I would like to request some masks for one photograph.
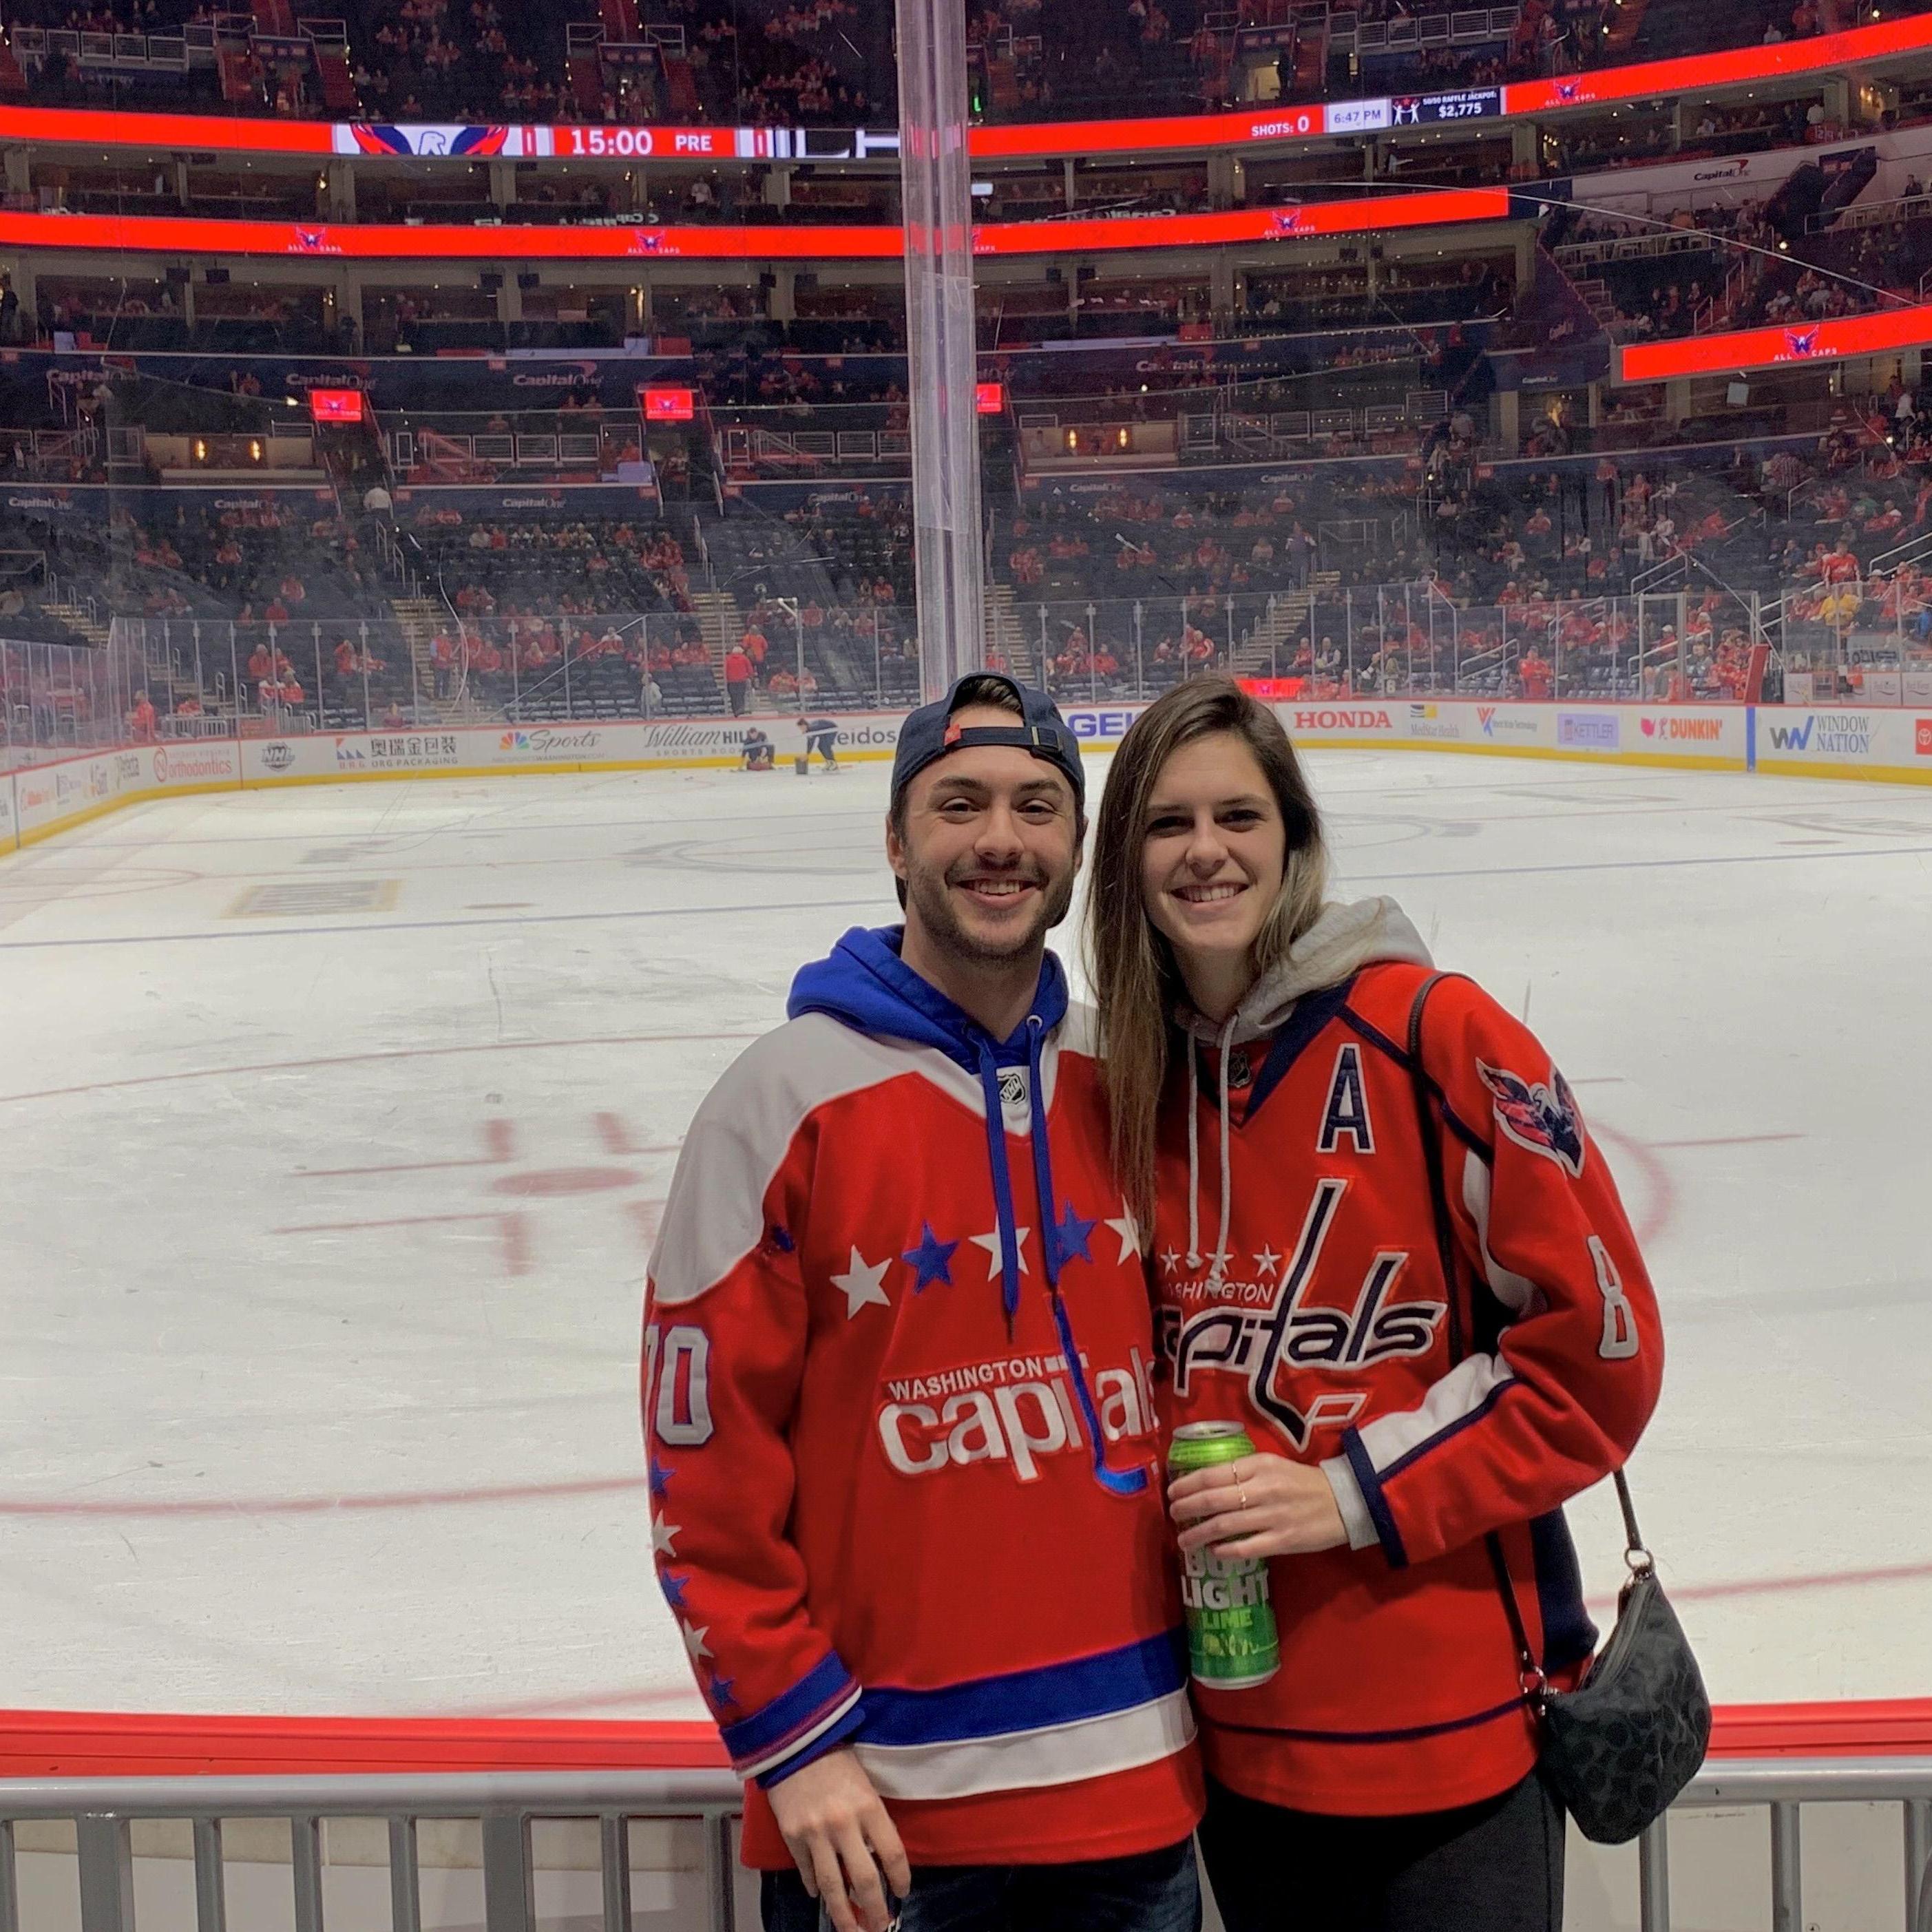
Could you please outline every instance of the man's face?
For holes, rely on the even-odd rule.
[[[1016,746],[975,746],[951,751],[917,774],[908,789],[901,828],[888,820],[888,860],[907,889],[907,921],[941,952],[974,962],[994,964],[1019,957],[1042,944],[1046,932],[1066,917],[1081,859],[1081,831],[1071,785],[1058,770]],[[996,706],[968,706],[953,715],[962,728],[1013,726],[1014,716]]]

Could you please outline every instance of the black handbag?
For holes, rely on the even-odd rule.
[[[1586,1838],[1605,1845],[1628,1842],[1660,1816],[1703,1764],[1711,1730],[1712,1709],[1699,1666],[1640,1534],[1628,1483],[1621,1468],[1612,1476],[1626,1532],[1628,1577],[1619,1596],[1616,1624],[1580,1686],[1570,1692],[1551,1690],[1534,1655],[1498,1534],[1491,1532],[1484,1540],[1518,1654],[1522,1695],[1539,1722],[1539,1768]],[[1465,1353],[1460,1313],[1456,1246],[1444,1186],[1441,1143],[1421,1053],[1422,1020],[1428,996],[1444,975],[1435,974],[1418,989],[1410,1012],[1407,1045],[1433,1208],[1436,1237],[1448,1303],[1452,1354],[1459,1360]]]

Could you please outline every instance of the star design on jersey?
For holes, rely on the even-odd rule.
[[[849,1322],[862,1306],[872,1304],[890,1306],[890,1299],[882,1287],[883,1280],[890,1265],[890,1256],[875,1264],[866,1263],[856,1246],[851,1247],[848,1272],[831,1277],[832,1284],[844,1294],[848,1303],[847,1316]]]
[[[1264,1250],[1255,1252],[1255,1260],[1258,1276],[1263,1277],[1276,1276],[1281,1256],[1264,1246]]]
[[[950,1263],[958,1243],[939,1241],[928,1222],[922,1222],[922,1238],[917,1244],[900,1257],[915,1270],[914,1293],[920,1293],[936,1282],[951,1286]]]
[[[691,1578],[663,1571],[659,1576],[660,1589],[667,1603],[676,1613],[682,1615],[685,1609],[684,1597],[690,1586]]]
[[[649,1480],[649,1493],[652,1498],[661,1499],[668,1495],[669,1484],[675,1474],[675,1469],[653,1460],[650,1464]]]
[[[1091,1263],[1090,1238],[1098,1221],[1079,1217],[1070,1202],[1066,1204],[1060,1219],[1055,1228],[1056,1246],[1062,1263],[1077,1257]]]
[[[1137,1257],[1142,1246],[1142,1231],[1130,1209],[1124,1202],[1121,1217],[1108,1219],[1104,1224],[1118,1236],[1120,1244],[1118,1262],[1125,1263]]]
[[[1171,1248],[1162,1253],[1160,1258],[1163,1271],[1172,1275],[1178,1268],[1182,1258],[1178,1250]]]
[[[735,1681],[714,1672],[707,1688],[709,1696],[715,1711],[720,1712],[737,1708],[737,1701],[734,1696]]]
[[[651,1521],[652,1549],[653,1556],[675,1556],[674,1538],[682,1532],[682,1527],[655,1517]]]
[[[687,1623],[680,1622],[680,1631],[688,1654],[694,1662],[714,1654],[705,1640],[708,1634],[708,1626],[694,1627]]]
[[[990,1281],[999,1271],[1001,1261],[1000,1231],[997,1228],[987,1234],[968,1237],[970,1244],[982,1247],[988,1256],[988,1277]],[[1024,1244],[1031,1230],[1028,1227],[1016,1226],[1014,1230],[1016,1256],[1019,1273],[1023,1275],[1030,1272],[1024,1252]]]

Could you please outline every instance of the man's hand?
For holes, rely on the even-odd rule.
[[[910,1890],[910,1870],[901,1840],[882,1801],[851,1748],[840,1747],[769,1788],[767,1794],[776,1822],[808,1892],[821,1900],[837,1932],[886,1932],[894,1916],[886,1892],[902,1900]]]

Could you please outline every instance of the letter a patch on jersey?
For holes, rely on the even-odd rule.
[[[1360,1046],[1354,1042],[1342,1043],[1338,1052],[1318,1142],[1318,1151],[1327,1154],[1336,1151],[1343,1136],[1349,1137],[1354,1152],[1366,1154],[1375,1152]]]
[[[1518,1145],[1555,1161],[1574,1178],[1582,1175],[1586,1145],[1579,1109],[1569,1085],[1552,1063],[1547,1084],[1528,1082],[1510,1071],[1493,1068],[1478,1060],[1478,1072],[1493,1096],[1494,1116],[1503,1132]]]

